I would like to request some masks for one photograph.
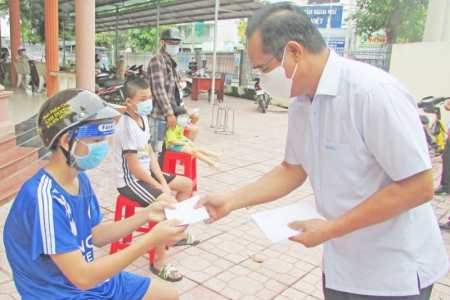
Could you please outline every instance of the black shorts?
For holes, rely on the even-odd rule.
[[[163,192],[162,190],[153,188],[151,185],[146,182],[140,181],[136,181],[131,184],[121,188],[118,188],[118,192],[122,195],[130,199],[139,203],[142,207],[146,207],[154,202],[156,198],[158,198]],[[163,171],[163,175],[168,185],[172,181],[176,178],[176,175],[165,173]],[[156,179],[152,172],[152,176],[156,181]]]

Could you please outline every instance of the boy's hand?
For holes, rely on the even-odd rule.
[[[172,245],[181,239],[183,233],[187,228],[187,226],[175,226],[178,224],[182,223],[182,220],[172,219],[174,220],[168,220],[160,222],[145,235],[153,240],[152,241],[155,246]]]
[[[165,211],[164,213],[164,208],[168,208],[175,209],[177,204],[164,201],[157,201],[145,208],[147,211],[148,217],[148,221],[151,222],[160,222],[165,220],[166,218]]]

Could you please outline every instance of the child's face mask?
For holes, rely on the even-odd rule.
[[[177,122],[179,125],[184,127],[188,122],[188,117],[178,117],[177,120]]]

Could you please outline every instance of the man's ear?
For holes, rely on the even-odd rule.
[[[290,53],[290,54],[294,56],[296,62],[302,60],[304,53],[304,47],[302,44],[295,41],[289,41],[286,46],[286,54]]]

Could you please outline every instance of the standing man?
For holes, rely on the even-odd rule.
[[[249,59],[253,68],[261,72],[260,87],[276,98],[292,98],[289,108],[289,122],[284,161],[257,181],[249,185],[233,191],[208,195],[200,200],[197,206],[205,205],[210,217],[207,223],[223,218],[233,210],[268,202],[280,198],[302,185],[308,177],[314,190],[317,209],[327,220],[316,219],[292,222],[288,226],[303,232],[289,239],[309,247],[323,244],[323,292],[326,300],[356,299],[401,299],[416,300],[429,299],[434,283],[448,271],[449,265],[446,252],[432,208],[428,202],[433,196],[433,179],[427,146],[418,114],[416,101],[404,85],[388,73],[369,65],[343,58],[328,48],[319,32],[299,6],[285,2],[265,6],[249,20],[246,32]]]
[[[159,52],[152,57],[148,65],[148,78],[154,103],[152,111],[149,118],[149,124],[151,132],[150,142],[161,167],[163,163],[163,143],[167,128],[175,129],[176,123],[176,118],[172,109],[180,105],[180,92],[179,77],[176,70],[177,64],[177,57],[181,42],[181,33],[175,28],[168,28],[161,33],[161,48]]]

